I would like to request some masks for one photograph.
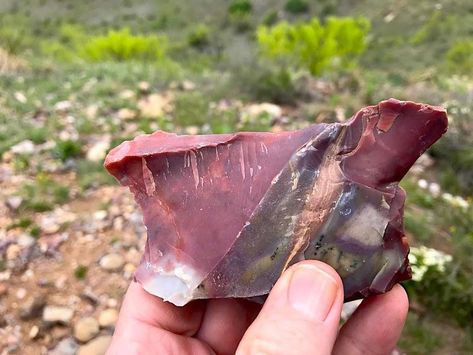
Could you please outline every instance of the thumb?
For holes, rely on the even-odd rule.
[[[261,312],[246,332],[237,350],[236,355],[255,354],[295,354],[300,355],[311,354],[330,354],[334,345],[338,330],[343,299],[343,286],[337,273],[328,265],[318,261],[305,261],[294,265],[284,272],[270,293]]]

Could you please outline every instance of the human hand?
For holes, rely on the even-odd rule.
[[[139,284],[132,282],[125,297],[108,355],[131,354],[235,354],[295,354],[300,355],[311,354],[390,354],[394,348],[402,330],[408,310],[408,300],[405,292],[398,284],[387,294],[366,298],[345,325],[339,330],[340,315],[343,302],[343,287],[338,275],[329,265],[316,261],[303,261],[289,268],[276,283],[263,307],[248,301],[232,299],[218,299],[192,302],[184,307],[177,307],[147,293]]]

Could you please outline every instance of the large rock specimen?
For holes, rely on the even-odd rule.
[[[411,277],[407,256],[409,249],[403,230],[403,210],[405,195],[398,183],[421,154],[447,130],[447,116],[442,108],[391,99],[360,110],[349,122],[342,124],[317,124],[301,130],[281,133],[241,133],[217,135],[181,136],[160,131],[125,142],[112,150],[106,158],[105,165],[109,172],[132,191],[143,212],[148,235],[145,253],[135,276],[147,291],[177,305],[183,305],[195,298],[240,297],[248,298],[266,295],[284,270],[292,264],[305,259],[320,259],[335,268],[343,280],[346,301],[388,291],[395,283]]]

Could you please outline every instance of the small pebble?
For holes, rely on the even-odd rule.
[[[20,206],[23,200],[23,198],[19,196],[11,196],[7,198],[6,202],[7,208],[8,206],[11,210],[16,211]]]
[[[96,338],[88,343],[80,347],[78,352],[77,355],[104,355],[111,342],[112,338],[112,337],[108,335],[103,335],[105,336],[100,336]]]
[[[80,319],[75,325],[74,328],[74,337],[78,340],[82,342],[86,342],[94,338],[99,332],[99,324],[95,318],[89,317]]]
[[[11,261],[18,258],[21,252],[21,247],[17,244],[12,244],[10,245],[9,245],[6,251],[6,259]]]
[[[136,118],[137,117],[137,113],[133,110],[126,108],[121,108],[117,113],[117,114],[121,121],[122,120],[132,120]]]
[[[18,143],[10,148],[10,151],[15,154],[30,154],[34,153],[35,149],[35,146],[33,142],[29,140],[25,140],[19,143]]]
[[[29,332],[29,338],[32,339],[36,339],[39,334],[39,327],[35,325],[33,326],[32,326]]]
[[[124,267],[124,277],[128,279],[132,277],[136,269],[135,265],[131,263],[126,263]]]
[[[56,323],[69,324],[73,316],[74,312],[72,309],[66,307],[58,306],[46,306],[43,311],[43,321],[47,323]]]
[[[20,309],[19,315],[22,320],[30,320],[40,316],[46,303],[46,298],[42,295],[38,295],[36,296],[30,297],[27,301],[23,303]]]
[[[72,337],[68,337],[61,340],[48,354],[51,355],[75,355],[79,347],[77,343]]]
[[[24,299],[27,293],[26,289],[22,288],[19,288],[16,293],[16,297],[21,300],[22,299]]]
[[[113,308],[117,307],[118,303],[117,300],[113,298],[109,298],[107,301],[107,306],[111,308]]]
[[[122,255],[115,253],[110,253],[112,254],[108,254],[101,258],[99,263],[102,268],[108,271],[116,271],[120,270],[123,266],[125,261]]]
[[[139,81],[138,87],[140,91],[145,92],[149,91],[150,89],[150,84],[148,82],[142,81],[140,83]]]
[[[8,292],[8,288],[6,284],[4,283],[0,283],[0,297],[6,295]]]
[[[114,327],[118,319],[118,311],[115,309],[111,308],[105,310],[100,313],[99,318],[99,323],[100,327],[105,328]]]

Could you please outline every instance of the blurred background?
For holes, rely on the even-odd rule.
[[[361,107],[392,97],[444,106],[449,112],[450,128],[442,140],[422,156],[402,184],[408,193],[404,220],[412,248],[413,280],[404,284],[411,298],[411,311],[398,349],[407,354],[473,354],[473,163],[473,2],[466,0],[358,0],[251,0],[210,1],[132,0],[75,1],[71,0],[0,0],[0,354],[102,354],[109,341],[123,294],[139,260],[145,237],[141,216],[129,192],[119,187],[102,166],[106,152],[124,140],[160,129],[187,134],[232,132],[236,130],[277,131],[300,128],[317,122],[343,122]]]

